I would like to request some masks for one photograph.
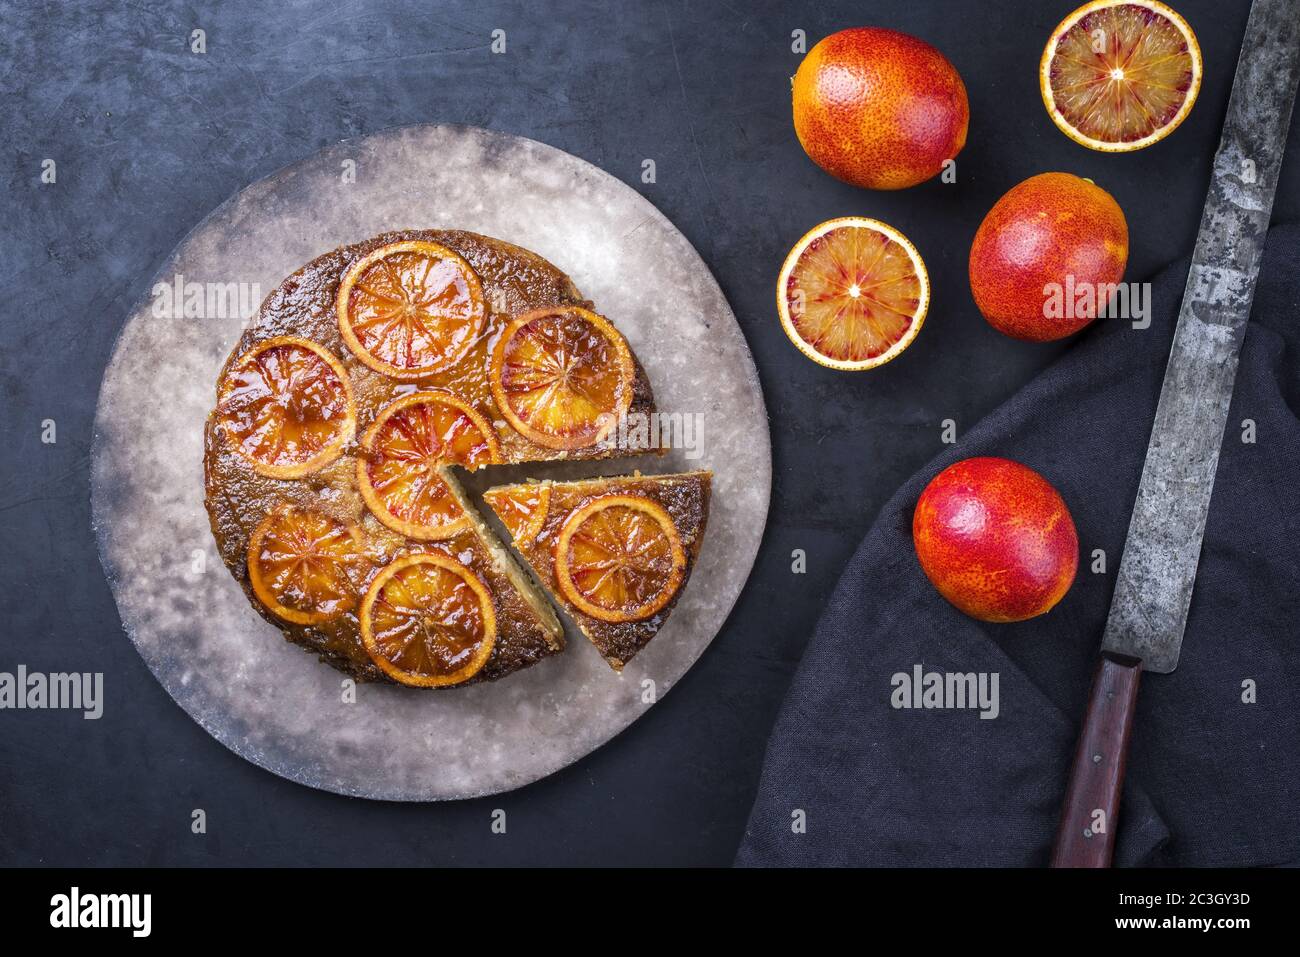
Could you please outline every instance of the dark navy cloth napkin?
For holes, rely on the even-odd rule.
[[[903,486],[884,508],[844,572],[797,671],[768,747],[761,783],[737,859],[738,865],[1045,865],[1096,660],[1188,267],[1186,261],[1163,272],[1153,283],[1152,327],[1139,331],[1120,318],[1100,322],[1068,353]],[[1241,357],[1179,668],[1171,675],[1143,675],[1117,837],[1117,865],[1265,865],[1300,860],[1300,372],[1300,226],[1272,230]],[[989,625],[967,618],[940,598],[918,566],[911,540],[912,509],[925,484],[950,462],[974,455],[999,455],[1019,461],[1047,476],[1068,502],[1080,536],[1080,570],[1072,590],[1049,615],[1014,625]],[[979,710],[895,709],[892,677],[930,671],[998,674],[998,716],[981,720]],[[1093,572],[1095,549],[1105,552],[1105,572]]]

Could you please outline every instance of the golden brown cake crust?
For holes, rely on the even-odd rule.
[[[571,304],[592,308],[565,274],[535,253],[502,241],[463,231],[422,230],[392,232],[321,255],[288,277],[266,299],[224,365],[218,383],[234,361],[258,343],[284,335],[307,338],[329,350],[344,365],[356,402],[356,436],[335,462],[296,481],[261,476],[230,446],[213,412],[205,426],[205,502],[219,553],[255,608],[290,641],[316,653],[335,668],[363,680],[389,680],[372,662],[361,643],[355,611],[315,626],[296,625],[276,618],[253,594],[247,571],[247,550],[253,530],[267,513],[284,501],[311,508],[361,529],[368,559],[367,584],[387,562],[412,551],[443,550],[479,574],[489,586],[496,603],[498,634],[493,653],[481,672],[467,683],[496,679],[537,661],[563,648],[562,634],[522,597],[471,527],[447,542],[415,543],[379,523],[366,507],[356,485],[356,444],[382,408],[397,397],[425,387],[450,390],[479,409],[496,428],[503,462],[599,458],[622,454],[616,449],[598,448],[561,452],[537,446],[510,428],[496,409],[487,381],[487,363],[491,348],[510,315],[545,306]],[[372,370],[352,356],[339,333],[334,305],[341,277],[353,262],[382,245],[405,240],[432,241],[452,248],[468,261],[481,279],[490,312],[483,337],[454,369],[416,382],[397,382]],[[638,361],[631,412],[653,411],[653,394]]]
[[[570,482],[545,482],[550,487],[547,511],[535,538],[514,544],[540,579],[615,670],[619,670],[658,633],[685,589],[700,550],[709,514],[712,473],[707,470],[669,475],[641,475],[606,477]],[[573,511],[604,495],[632,494],[646,497],[662,506],[674,523],[686,553],[686,567],[680,584],[671,600],[659,611],[643,620],[614,623],[598,620],[582,612],[565,599],[555,576],[554,549],[560,530]],[[500,514],[493,499],[521,492],[540,483],[524,483],[488,489],[484,500]]]
[[[518,462],[608,458],[612,453],[606,448],[596,448],[559,452],[536,445],[510,428],[498,411],[487,380],[490,351],[511,316],[549,305],[577,305],[594,310],[565,273],[535,253],[507,242],[469,232],[450,230],[409,230],[392,232],[321,255],[288,277],[264,301],[254,319],[229,356],[218,377],[218,383],[234,360],[258,343],[282,335],[306,337],[327,349],[342,363],[350,379],[357,407],[357,435],[364,434],[380,409],[396,397],[423,388],[443,388],[481,410],[497,429],[503,461]],[[410,240],[435,242],[453,249],[468,261],[481,280],[490,311],[484,335],[465,358],[448,371],[413,382],[397,382],[369,368],[352,355],[339,332],[335,306],[340,280],[351,264],[383,245]],[[630,414],[652,412],[654,405],[651,385],[638,360]]]
[[[499,678],[563,649],[562,634],[545,626],[494,562],[471,528],[443,542],[414,543],[379,523],[368,511],[355,486],[355,465],[349,456],[302,480],[274,480],[254,473],[209,420],[205,432],[205,470],[208,514],[221,557],[261,616],[281,630],[286,639],[318,654],[325,662],[362,681],[390,681],[375,665],[361,644],[359,623],[354,609],[331,621],[309,627],[280,620],[253,594],[247,567],[247,548],[252,531],[268,511],[285,502],[311,508],[361,530],[371,562],[362,585],[367,585],[385,564],[414,551],[442,551],[481,576],[493,594],[498,622],[498,637],[491,657],[479,674],[465,684]]]

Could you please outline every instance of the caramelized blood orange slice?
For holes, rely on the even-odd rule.
[[[887,363],[908,347],[921,329],[929,304],[929,280],[923,261],[914,246],[897,230],[874,219],[848,217],[827,221],[813,228],[790,250],[779,276],[777,290],[778,311],[786,334],[800,351],[820,364],[839,370],[865,370]]]
[[[453,250],[434,242],[406,241],[384,245],[356,261],[342,277],[336,304],[340,333],[351,351],[367,366],[389,377],[414,380],[452,367],[468,353],[483,331],[487,312],[481,282],[468,262]]]
[[[492,599],[484,583],[473,571],[448,556],[438,553],[418,553],[399,558],[385,567],[371,583],[361,604],[359,615],[362,643],[375,664],[394,680],[407,685],[423,687],[448,686],[464,682],[480,671],[491,655],[496,637],[496,619]]]
[[[285,504],[274,509],[259,523],[250,540],[248,552],[248,574],[254,593],[277,617],[299,624],[312,625],[333,619],[356,606],[359,591],[355,583],[363,556],[360,539],[356,530],[323,514],[298,506]]]
[[[362,496],[372,513],[386,526],[409,537],[424,540],[451,538],[470,522],[440,474],[440,465],[454,463],[471,469],[500,460],[498,441],[492,426],[468,404],[443,392],[418,392],[391,403],[381,411],[363,438],[357,460],[357,477]]]
[[[493,509],[506,527],[516,545],[525,545],[531,543],[541,531],[549,509],[551,488],[549,484],[537,483],[490,490],[484,493],[484,499]]]
[[[503,415],[516,430],[535,443],[548,448],[570,450],[592,446],[608,434],[630,407],[636,373],[633,358],[624,338],[605,318],[577,306],[541,308],[517,317],[505,328],[493,352],[490,377],[492,392]]]
[[[681,538],[669,514],[659,504],[644,496],[616,494],[601,496],[574,510],[567,518],[557,538],[554,551],[556,578],[561,592],[575,607],[593,618],[614,623],[645,619],[660,610],[670,601],[682,583],[686,560]]]
[[[1097,0],[1075,10],[1053,31],[1040,62],[1040,90],[1049,113],[1058,127],[1077,143],[1101,151],[1132,151],[1157,142],[1181,124],[1195,102],[1201,84],[1202,62],[1198,42],[1188,23],[1171,8],[1155,0]]]
[[[218,388],[217,419],[231,444],[258,473],[278,479],[297,478],[317,470],[335,459],[355,433],[355,411],[350,383],[339,361],[325,349],[310,340],[285,335],[260,342],[232,363]]]

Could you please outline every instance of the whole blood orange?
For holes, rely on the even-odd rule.
[[[990,325],[1009,336],[1029,341],[1048,341],[1074,334],[1097,317],[1123,276],[1128,256],[1128,228],[1123,212],[1111,195],[1088,180],[1067,173],[1044,173],[1027,179],[1010,190],[991,209],[978,229],[970,250],[969,277],[975,302]]]
[[[978,457],[956,462],[933,479],[919,498],[913,518],[914,545],[921,567],[938,591],[958,609],[977,619],[993,622],[1021,621],[1050,611],[1071,587],[1077,569],[1079,544],[1073,520],[1062,497],[1045,478],[1026,466],[1004,458]]]
[[[969,115],[967,95],[962,80],[950,61],[934,47],[912,36],[886,29],[866,27],[843,30],[821,40],[806,56],[793,79],[793,119],[799,141],[811,159],[829,173],[849,183],[871,189],[898,189],[912,186],[938,175],[945,160],[954,158],[965,145]]]

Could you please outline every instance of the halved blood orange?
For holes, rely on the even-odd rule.
[[[340,333],[351,351],[367,366],[385,375],[401,379],[416,379],[451,368],[467,354],[484,330],[487,310],[480,280],[468,262],[449,247],[426,241],[402,241],[383,246],[356,261],[345,273],[339,288],[336,306]]]
[[[554,548],[556,578],[561,593],[583,613],[603,621],[615,623],[645,619],[663,608],[673,597],[683,582],[686,558],[681,538],[670,515],[657,502],[639,495],[614,494],[598,497],[573,511],[562,526]]]
[[[608,435],[631,406],[636,373],[634,360],[623,336],[603,317],[577,306],[545,307],[519,316],[505,328],[493,352],[490,374],[491,389],[502,414],[515,429],[535,443],[548,448],[567,450],[589,447]]]
[[[1163,139],[1184,120],[1197,98],[1202,78],[1202,60],[1198,42],[1190,26],[1177,12],[1157,0],[1096,0],[1075,10],[1053,31],[1040,62],[1040,91],[1051,118],[1065,134],[1084,146],[1101,151],[1132,151]]]
[[[929,302],[929,280],[923,261],[914,246],[898,231],[882,222],[862,217],[844,217],[822,223],[805,234],[788,254],[777,281],[777,305],[784,331],[798,349],[818,363],[834,369],[855,371],[877,367],[896,357],[911,344],[924,322]]]
[[[532,483],[485,491],[484,497],[506,527],[515,545],[520,546],[531,543],[541,531],[549,509],[551,486],[545,483]]]
[[[423,687],[447,686],[462,683],[480,671],[491,655],[496,639],[496,619],[491,594],[475,572],[442,553],[418,553],[399,558],[382,569],[369,586],[358,613],[363,646],[378,667],[401,684]]]
[[[321,513],[298,506],[285,504],[272,510],[259,524],[250,539],[247,560],[250,583],[256,596],[278,617],[297,624],[312,625],[333,619],[355,607],[360,590],[355,583],[362,571],[363,547],[357,530]]]
[[[500,461],[498,440],[492,426],[470,405],[444,392],[417,392],[396,401],[382,409],[360,443],[357,459],[357,478],[362,497],[376,518],[388,527],[411,538],[430,540],[450,538],[469,525],[469,519],[440,474],[440,466],[454,463],[470,469]]]
[[[259,473],[274,478],[297,478],[319,469],[335,459],[355,434],[355,408],[348,378],[337,358],[311,340],[293,336],[281,336],[261,342],[232,362],[218,388],[217,421],[237,452]]]

